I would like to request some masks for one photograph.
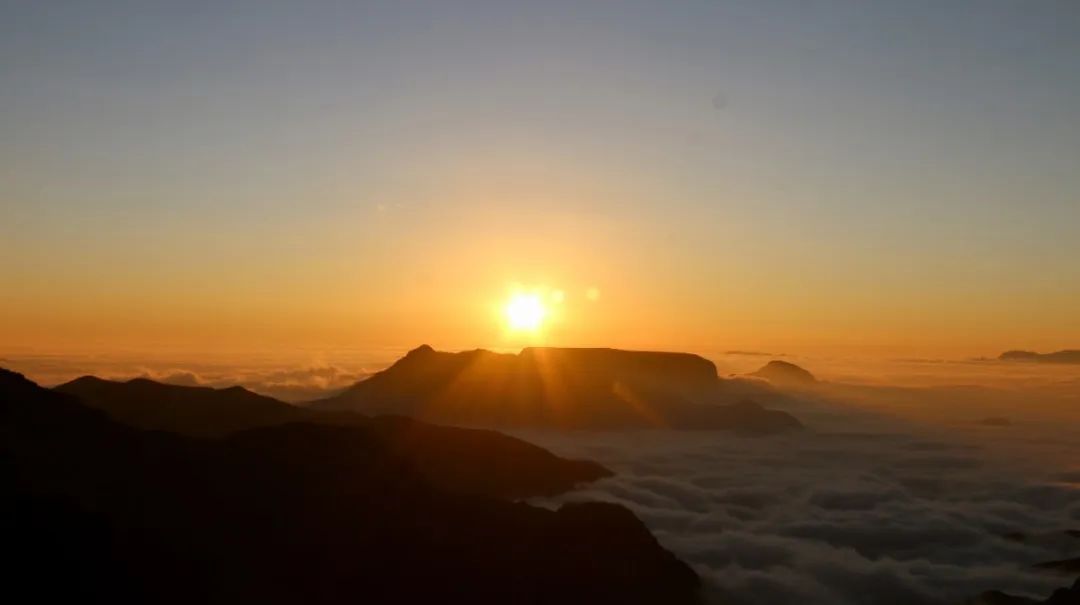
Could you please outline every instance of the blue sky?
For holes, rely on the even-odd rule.
[[[444,305],[429,323],[435,331],[469,303],[457,291],[505,281],[607,286],[606,290],[689,319],[658,324],[657,344],[752,340],[750,325],[798,335],[806,346],[837,341],[828,331],[865,334],[864,345],[902,344],[910,333],[941,333],[974,347],[1010,343],[1051,346],[1080,338],[1080,268],[1080,17],[1077,2],[974,2],[205,2],[5,2],[0,5],[0,231],[5,310],[24,338],[86,332],[101,319],[66,307],[76,294],[110,318],[149,308],[166,340],[187,315],[209,307],[239,316],[257,299],[270,323],[316,311],[356,324],[349,338],[363,338],[375,317],[406,321],[394,311],[416,286]],[[337,279],[341,295],[378,291],[344,311],[309,293]],[[566,341],[603,339],[607,332],[579,330]],[[941,346],[943,338],[925,336],[909,345]],[[477,260],[499,258],[478,270]]]

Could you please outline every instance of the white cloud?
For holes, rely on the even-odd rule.
[[[989,439],[977,429],[924,435],[882,418],[876,426],[833,424],[803,434],[754,439],[719,433],[590,433],[579,437],[529,431],[521,435],[564,455],[593,458],[613,468],[618,474],[560,499],[604,499],[626,504],[646,522],[664,544],[693,565],[706,580],[713,600],[734,605],[861,605],[868,603],[915,605],[952,604],[991,588],[1044,597],[1065,580],[1030,569],[1031,563],[1080,555],[1080,539],[1066,537],[1061,530],[1075,526],[1080,514],[1080,490],[1060,478],[1070,476],[1038,453],[1044,442],[1055,448],[1059,439],[1018,430]],[[1004,536],[1011,531],[1061,538],[1015,541]],[[1072,446],[1080,460],[1080,442]]]

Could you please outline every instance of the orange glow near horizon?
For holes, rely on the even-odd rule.
[[[837,19],[787,21],[771,3],[700,2],[667,15],[660,5],[609,15],[599,2],[548,10],[545,3],[478,3],[467,10],[437,1],[418,11],[403,3],[344,3],[328,11],[299,3],[203,30],[203,11],[184,19],[132,18],[108,1],[44,10],[35,2],[7,3],[20,36],[6,36],[0,76],[0,299],[0,359],[20,354],[158,354],[307,355],[304,351],[406,351],[424,343],[446,350],[547,345],[721,353],[733,350],[845,357],[965,359],[1024,349],[1046,352],[1080,347],[1080,152],[1074,130],[1080,123],[1080,70],[1073,68],[1080,36],[1029,36],[1040,43],[1017,53],[1011,42],[1043,19],[1050,32],[1077,19],[1071,2],[1020,19],[1008,12],[977,27],[936,27],[933,44],[869,44],[864,32],[901,16],[908,2],[882,12],[837,10]],[[510,284],[537,298],[509,316]],[[91,18],[102,30],[72,37],[66,28]],[[821,49],[803,63],[781,59],[801,48]],[[969,24],[961,12],[941,9],[942,23]],[[117,60],[134,58],[155,68],[117,69]],[[206,62],[196,43],[219,52],[222,61]],[[927,66],[927,52],[944,52],[943,60]]]

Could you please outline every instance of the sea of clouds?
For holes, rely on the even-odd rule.
[[[652,530],[663,544],[692,565],[705,581],[710,602],[738,605],[905,605],[954,604],[991,588],[1045,598],[1054,588],[1072,583],[1073,578],[1031,568],[1034,563],[1080,556],[1080,539],[1064,533],[1080,526],[1080,434],[1072,423],[1006,426],[925,426],[891,417],[850,411],[804,409],[800,415],[810,428],[801,434],[756,438],[721,433],[656,431],[566,434],[532,432],[521,435],[562,455],[594,459],[614,469],[616,475],[544,504],[553,506],[564,500],[606,500],[629,506]]]

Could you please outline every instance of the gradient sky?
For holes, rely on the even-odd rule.
[[[512,286],[558,288],[567,294],[542,339],[549,344],[671,348],[989,355],[1006,348],[1080,348],[1080,2],[1018,1],[409,2],[0,2],[0,348],[46,350],[176,347],[194,350],[435,345],[450,348],[523,344],[506,335],[497,310]]]

